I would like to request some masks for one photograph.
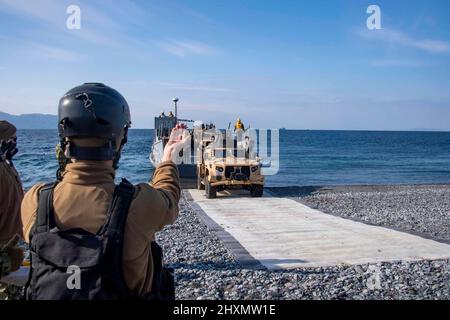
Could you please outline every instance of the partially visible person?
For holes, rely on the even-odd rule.
[[[0,279],[12,272],[18,270],[23,260],[23,250],[17,247],[20,238],[18,234],[21,233],[22,228],[20,214],[20,208],[23,197],[23,191],[21,182],[17,172],[14,167],[12,159],[17,152],[17,139],[15,126],[6,121],[0,121]],[[0,299],[8,298],[5,292],[7,286],[0,284]]]
[[[245,130],[244,124],[242,122],[240,118],[238,118],[235,124],[234,129],[235,131],[240,129],[241,130]]]
[[[5,276],[12,272],[17,271],[20,267],[23,260],[24,253],[22,249],[17,246],[20,240],[20,235],[15,235],[9,242],[0,248],[0,279]]]
[[[17,152],[17,143],[16,128],[10,123],[6,121],[0,121],[0,245],[6,244],[12,237],[21,232],[22,228],[20,214],[20,208],[23,197],[23,190],[21,181],[17,172],[14,167],[12,159]]]

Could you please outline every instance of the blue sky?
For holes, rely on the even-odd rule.
[[[330,0],[308,1],[266,0],[218,1],[214,0],[150,1],[0,0],[0,111],[17,114],[38,112],[55,114],[59,98],[69,89],[84,82],[103,82],[119,90],[131,105],[134,128],[153,127],[153,115],[170,110],[172,96],[180,97],[180,116],[214,122],[223,127],[239,116],[254,127],[280,127],[310,129],[332,129],[407,130],[420,128],[450,130],[450,1],[372,1]],[[375,3],[381,8],[382,30],[366,29],[367,7]],[[81,7],[81,30],[66,29],[67,8],[71,3]]]

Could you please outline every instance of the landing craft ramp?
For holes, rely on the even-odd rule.
[[[291,199],[274,197],[267,194],[262,198],[250,198],[245,192],[231,192],[219,193],[217,199],[206,199],[203,191],[189,189],[188,193],[192,197],[194,209],[200,210],[204,218],[217,232],[238,259],[247,263],[253,259],[269,269],[285,269],[301,267],[313,267],[339,265],[349,265],[395,261],[413,261],[425,259],[439,259],[450,258],[450,245],[382,227],[374,226],[330,215],[308,207]]]

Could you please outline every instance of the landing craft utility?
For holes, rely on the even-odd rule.
[[[181,150],[180,151],[177,158],[181,161],[177,164],[179,172],[181,178],[195,178],[197,174],[193,148],[193,139],[192,141],[193,130],[188,129],[188,125],[194,122],[193,120],[181,119],[178,118],[178,98],[174,98],[173,101],[175,105],[175,114],[173,114],[171,110],[167,116],[163,111],[158,117],[155,117],[154,128],[154,138],[149,159],[153,166],[156,167],[162,162],[163,151],[170,137],[170,134],[177,125],[183,126],[191,137],[190,142],[191,144],[189,148]]]

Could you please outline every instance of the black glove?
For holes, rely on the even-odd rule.
[[[3,160],[12,160],[13,156],[18,152],[17,146],[17,142],[14,140],[3,141],[5,140],[1,141],[0,150],[0,156],[2,159]]]

